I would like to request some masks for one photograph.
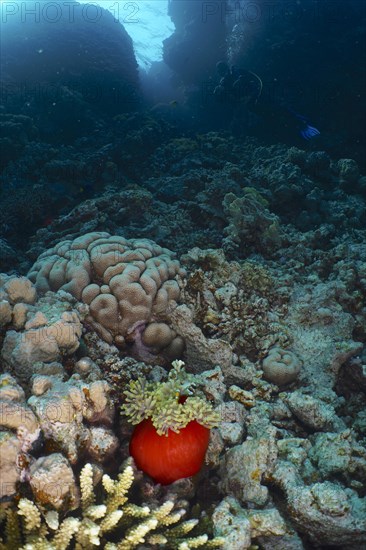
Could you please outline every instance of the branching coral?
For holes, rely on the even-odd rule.
[[[60,522],[59,514],[54,510],[43,513],[32,501],[25,498],[20,499],[17,510],[8,510],[1,519],[5,521],[5,535],[0,541],[0,550],[66,550],[71,547],[80,550],[98,547],[108,550],[130,550],[145,542],[152,548],[157,545],[171,549],[187,550],[203,546],[210,548],[221,546],[224,542],[219,537],[209,541],[206,534],[186,538],[199,522],[197,519],[180,522],[186,511],[182,509],[176,510],[172,501],[167,501],[153,511],[147,506],[139,506],[130,503],[127,494],[134,480],[133,469],[129,464],[115,481],[107,475],[103,475],[102,482],[105,493],[105,500],[97,505],[93,481],[93,469],[91,464],[86,464],[80,473],[81,504],[81,512],[79,517],[67,517]],[[108,534],[113,531],[113,540],[120,538],[119,542],[108,542]]]
[[[191,268],[183,294],[183,300],[194,312],[193,321],[201,329],[205,336],[218,340],[222,339],[230,344],[232,351],[239,356],[244,354],[252,361],[267,355],[268,349],[276,345],[286,348],[291,340],[291,335],[282,320],[287,313],[289,288],[288,282],[280,273],[276,273],[266,266],[253,261],[235,262],[227,262],[217,251],[193,249],[184,259]],[[174,327],[184,338],[189,349],[189,340],[184,330]]]

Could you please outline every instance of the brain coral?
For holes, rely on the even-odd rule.
[[[112,236],[104,232],[94,232],[82,236],[72,241],[64,241],[40,255],[27,276],[34,282],[38,292],[64,290],[89,306],[89,313],[85,320],[105,341],[124,347],[128,341],[157,352],[164,348],[174,353],[182,351],[183,341],[164,321],[164,314],[169,302],[178,300],[180,291],[175,277],[185,273],[171,251],[147,239],[134,239],[128,240],[119,236]]]
[[[298,376],[303,362],[297,357],[297,355],[288,349],[283,349],[277,346],[276,346],[269,350],[267,357],[265,357],[262,363],[262,369],[266,380],[279,386],[285,385],[294,382]]]

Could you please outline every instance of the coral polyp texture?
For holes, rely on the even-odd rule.
[[[276,346],[269,350],[268,354],[263,361],[262,366],[263,373],[266,380],[279,386],[285,385],[295,381],[301,369],[301,361],[294,353],[289,350],[284,350]]]
[[[120,236],[112,236],[105,232],[93,232],[72,240],[63,241],[41,255],[31,269],[28,276],[40,294],[50,291],[64,290],[90,307],[85,320],[107,343],[123,348],[129,343],[134,344],[142,356],[150,351],[158,353],[163,349],[173,355],[179,355],[183,348],[183,341],[165,322],[165,313],[169,305],[179,299],[180,291],[176,276],[184,276],[184,271],[172,252],[147,239],[126,239]]]

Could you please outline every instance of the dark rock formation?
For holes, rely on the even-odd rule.
[[[101,113],[113,114],[135,110],[138,97],[138,72],[131,39],[124,28],[108,10],[92,4],[79,4],[75,2],[22,2],[18,3],[5,3],[2,8],[1,71],[1,80],[3,95],[3,104],[8,112],[28,114],[41,121],[40,130],[47,135],[64,130],[65,136],[74,137],[78,127],[83,127],[84,131],[92,127],[92,114]]]
[[[164,41],[164,60],[170,68],[174,70],[181,78],[185,84],[200,84],[214,73],[216,62],[225,57],[226,45],[226,18],[227,0],[222,0],[215,2],[209,2],[201,0],[171,0],[169,7],[169,13],[176,28],[175,32],[169,38]]]

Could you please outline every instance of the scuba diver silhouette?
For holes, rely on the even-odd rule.
[[[263,89],[263,85],[262,81],[258,75],[250,71],[242,69],[238,69],[234,66],[230,67],[225,61],[219,61],[216,66],[217,72],[220,78],[220,82],[215,88],[213,93],[219,101],[230,101],[239,102],[245,105],[248,110],[263,119],[270,119],[276,123],[281,125],[300,134],[303,139],[309,140],[320,134],[319,130],[310,124],[305,116],[299,114],[283,103],[269,97],[264,97],[262,93]]]

